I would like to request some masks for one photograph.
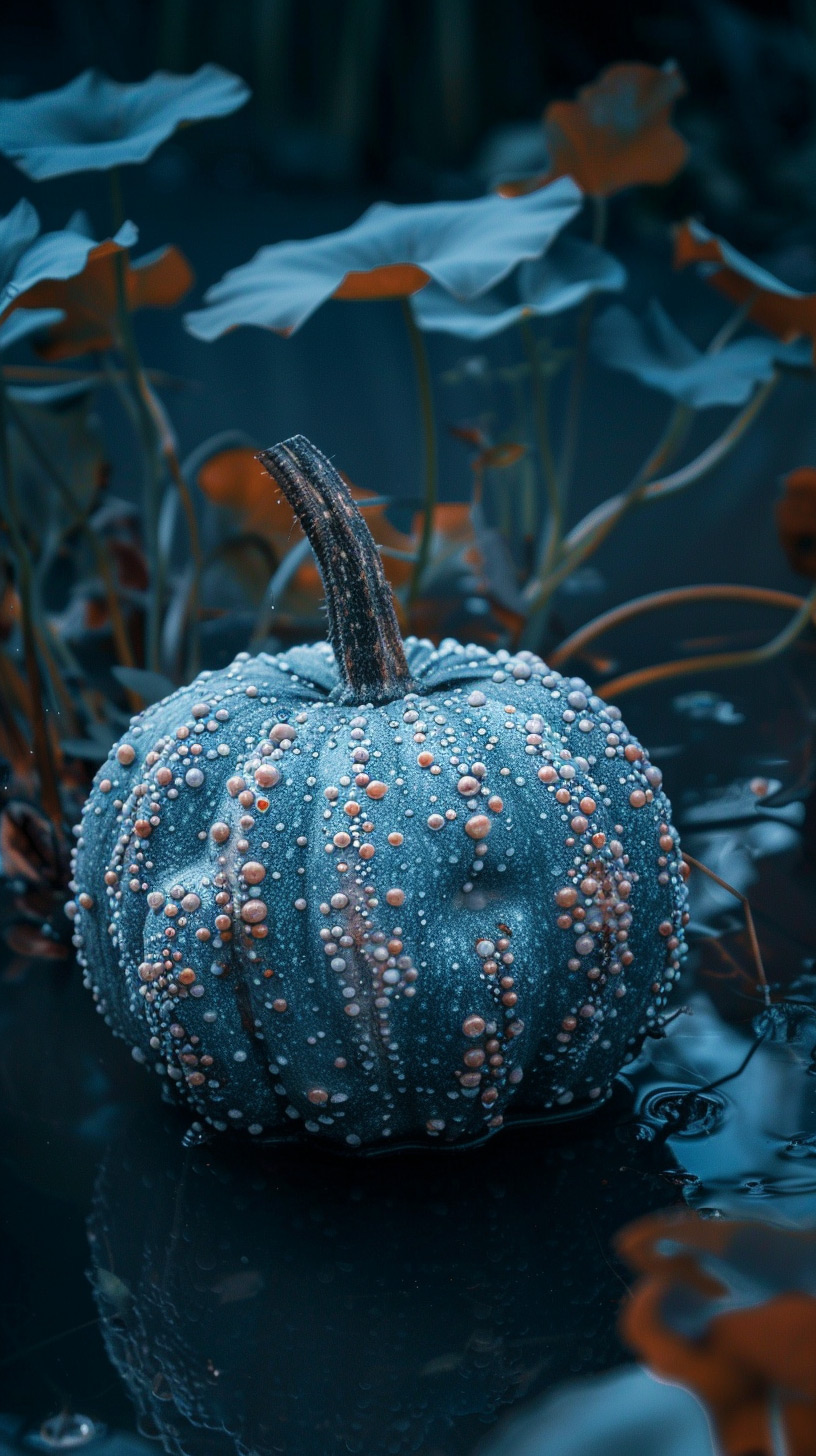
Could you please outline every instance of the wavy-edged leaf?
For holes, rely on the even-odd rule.
[[[86,71],[61,88],[22,99],[0,101],[0,152],[11,159],[32,181],[90,170],[102,170],[145,161],[181,125],[227,115],[244,105],[251,93],[244,81],[215,64],[205,64],[190,76],[158,71],[142,82],[131,84],[114,81],[95,70]]]
[[[544,132],[550,167],[541,177],[502,184],[502,195],[520,195],[564,175],[574,178],[584,192],[602,198],[632,185],[662,185],[672,180],[687,162],[688,144],[670,123],[673,103],[686,92],[686,83],[676,63],[668,60],[661,68],[641,63],[620,63],[607,68],[593,83],[580,89],[575,100],[553,102],[547,107],[544,119]]]
[[[205,294],[205,307],[185,315],[185,325],[196,337],[208,341],[241,324],[254,324],[288,335],[297,330],[329,298],[376,299],[412,296],[431,280],[456,298],[469,300],[488,292],[523,261],[540,257],[580,209],[582,198],[576,183],[566,177],[529,196],[509,201],[493,196],[466,201],[414,205],[376,204],[349,228],[336,233],[296,242],[283,242],[261,249],[250,262],[229,272]]]
[[[797,347],[788,348],[773,339],[757,335],[731,343],[711,354],[700,351],[674,323],[656,300],[652,300],[641,319],[621,305],[612,305],[596,322],[591,339],[594,355],[609,367],[631,374],[643,383],[695,409],[742,404],[749,398],[756,385],[771,378],[777,362],[806,363]]]
[[[705,279],[729,298],[745,308],[747,317],[787,342],[805,335],[811,340],[816,361],[816,293],[806,293],[789,286],[742,254],[724,239],[709,231],[702,223],[691,218],[675,230],[674,264],[678,268],[697,263]]]
[[[13,311],[0,326],[0,353],[26,338],[39,333],[60,323],[65,318],[61,309],[36,309],[18,308]]]
[[[87,267],[129,247],[137,240],[138,232],[133,223],[126,221],[113,237],[100,243],[71,228],[38,236],[39,222],[36,212],[29,204],[21,203],[0,221],[0,319],[4,319],[15,309],[21,306],[32,309],[62,307],[61,303],[43,291],[82,274]]]
[[[411,305],[418,324],[425,332],[442,332],[477,341],[496,335],[527,317],[551,316],[575,307],[592,294],[618,291],[625,286],[626,273],[622,264],[602,248],[580,239],[560,236],[542,258],[522,264],[515,278],[519,302],[506,305],[493,293],[464,304],[436,285],[430,285],[412,298]]]

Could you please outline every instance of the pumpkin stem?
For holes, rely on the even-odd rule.
[[[329,636],[343,684],[338,700],[350,703],[384,703],[404,696],[414,688],[389,588],[375,542],[344,481],[329,460],[306,438],[299,434],[260,453],[258,458],[289,501],[312,547],[325,588]]]

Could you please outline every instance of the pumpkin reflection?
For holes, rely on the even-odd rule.
[[[100,1172],[90,1228],[94,1285],[107,1349],[137,1408],[142,1432],[158,1434],[171,1452],[228,1451],[227,1433],[241,1452],[329,1456],[330,1452],[395,1453],[414,1451],[450,1456],[470,1451],[506,1406],[577,1373],[607,1368],[621,1355],[614,1332],[622,1282],[608,1251],[610,1233],[643,1205],[644,1180],[621,1168],[620,1147],[603,1127],[594,1137],[550,1134],[549,1141],[520,1130],[471,1157],[323,1158],[282,1149],[260,1161],[221,1148],[181,1149],[176,1119],[163,1126],[140,1122],[137,1141],[123,1133]]]

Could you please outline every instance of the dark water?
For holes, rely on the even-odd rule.
[[[737,904],[707,881],[691,882],[695,953],[664,1040],[651,1041],[597,1119],[551,1129],[511,1128],[479,1151],[357,1160],[292,1149],[250,1153],[226,1144],[183,1147],[187,1119],[159,1104],[157,1087],[110,1037],[73,969],[32,962],[17,979],[0,983],[0,1046],[3,1166],[0,1451],[83,1447],[102,1456],[134,1456],[160,1437],[168,1451],[203,1453],[407,1453],[452,1456],[473,1451],[512,1407],[580,1374],[605,1371],[630,1358],[615,1330],[629,1275],[609,1247],[615,1231],[647,1211],[684,1202],[703,1214],[763,1218],[794,1226],[816,1223],[816,936],[813,929],[816,826],[806,799],[812,768],[814,657],[808,644],[759,679],[747,675],[694,683],[627,702],[627,716],[664,768],[686,848],[751,896],[777,1007],[764,1015]],[[43,1421],[62,1412],[64,1421],[38,1437]],[[77,1414],[97,1424],[80,1430]]]

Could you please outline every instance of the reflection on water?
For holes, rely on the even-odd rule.
[[[694,1398],[672,1393],[672,1420],[634,1421],[667,1388],[622,1363],[633,1358],[618,1334],[619,1310],[633,1276],[611,1247],[620,1229],[647,1213],[676,1205],[713,1230],[734,1217],[788,1229],[816,1223],[816,941],[812,900],[816,815],[801,802],[812,773],[803,716],[788,708],[771,716],[728,687],[729,713],[653,703],[651,742],[660,743],[686,849],[751,896],[775,1004],[765,1013],[736,901],[693,875],[691,910],[701,943],[663,1039],[649,1041],[608,1107],[593,1120],[547,1129],[515,1129],[473,1153],[399,1156],[363,1162],[291,1149],[247,1151],[224,1144],[183,1147],[186,1121],[156,1105],[155,1090],[110,1038],[70,967],[32,963],[20,980],[0,986],[4,1284],[0,1312],[0,1455],[68,1446],[42,1444],[41,1429],[77,1431],[87,1418],[94,1433],[69,1446],[93,1456],[145,1456],[155,1435],[174,1456],[265,1456],[269,1453],[458,1456],[483,1448],[525,1456],[695,1456],[711,1447]],[[516,1406],[533,1414],[506,1426]]]

